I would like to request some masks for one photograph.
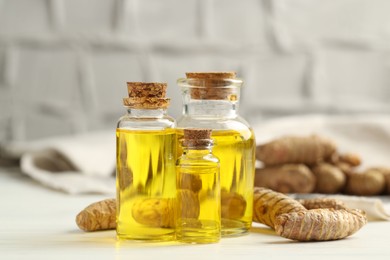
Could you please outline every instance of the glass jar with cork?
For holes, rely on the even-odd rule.
[[[128,112],[118,120],[116,133],[117,151],[117,235],[119,239],[151,240],[161,241],[174,239],[174,211],[176,192],[176,172],[175,165],[177,156],[176,145],[177,140],[175,129],[176,123],[174,119],[166,114],[169,103],[169,99],[165,97],[167,84],[161,83],[127,82],[129,97],[122,99]]]
[[[251,227],[253,211],[252,211],[254,183],[255,161],[255,139],[253,131],[247,122],[238,114],[240,91],[243,81],[236,77],[235,72],[192,72],[186,74],[186,78],[182,78],[177,81],[182,90],[183,104],[183,115],[177,121],[178,135],[179,140],[183,135],[183,129],[192,127],[199,128],[211,128],[214,142],[213,154],[220,160],[221,209],[222,225],[222,237],[237,236],[247,233]]]

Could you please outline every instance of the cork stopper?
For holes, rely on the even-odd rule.
[[[212,146],[213,142],[211,138],[211,134],[212,130],[210,129],[191,128],[189,129],[184,129],[183,146],[187,147],[198,148],[207,147]]]
[[[124,98],[123,101],[124,105],[131,108],[147,109],[166,108],[169,106],[169,98],[165,98],[167,87],[167,83],[149,82],[127,82],[128,94],[128,98]]]
[[[236,78],[236,74],[234,71],[230,71],[228,72],[187,72],[186,75],[187,78],[202,79],[232,79]]]
[[[192,99],[204,99],[208,100],[212,99],[219,100],[227,100],[236,101],[238,98],[236,93],[236,89],[232,87],[232,83],[236,78],[236,73],[232,71],[226,72],[187,72],[186,75],[188,82],[191,87],[190,91]]]
[[[167,83],[149,82],[127,82],[128,94],[130,98],[165,98],[167,87]]]

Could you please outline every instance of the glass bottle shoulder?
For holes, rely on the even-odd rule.
[[[207,167],[218,167],[219,163],[219,159],[212,154],[211,153],[205,154],[198,153],[193,151],[192,151],[188,153],[183,153],[183,155],[179,157],[177,161],[177,165],[184,166]]]
[[[238,132],[253,132],[249,124],[246,120],[239,116],[234,117],[230,118],[221,118],[201,117],[197,117],[186,115],[182,115],[177,121],[177,127],[180,129],[189,127],[200,128],[210,128],[214,131],[217,130],[234,130]]]
[[[117,128],[122,129],[130,129],[137,130],[135,129],[150,130],[158,130],[170,128],[175,128],[176,126],[176,120],[172,117],[168,115],[164,115],[153,117],[148,116],[144,117],[140,116],[135,116],[127,114],[118,119]]]

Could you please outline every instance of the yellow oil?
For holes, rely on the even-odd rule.
[[[176,219],[176,236],[179,241],[189,243],[214,243],[219,241],[221,236],[221,224],[220,187],[218,159],[209,154],[209,150],[191,150],[186,154],[179,158],[177,165],[177,196]],[[193,183],[197,185],[188,185]]]
[[[147,209],[139,208],[140,202],[153,199],[166,201],[175,200],[176,192],[176,176],[175,172],[176,154],[176,134],[174,129],[158,130],[131,130],[117,129],[116,135],[117,143],[117,237],[121,239],[150,240],[161,241],[174,239],[174,227],[171,225],[161,225],[162,221],[161,218],[170,219],[175,217],[166,214],[175,214],[169,211],[163,212],[159,211],[145,212]],[[148,216],[148,220],[136,222],[135,213],[144,214],[141,216]]]
[[[254,134],[251,129],[241,131],[231,130],[212,130],[212,138],[214,141],[213,154],[220,160],[221,207],[222,227],[221,231],[223,237],[234,236],[240,235],[248,232],[251,226],[253,210],[252,211],[254,184],[255,160],[255,143]],[[178,139],[180,140],[183,136],[183,131],[178,129]],[[179,147],[178,151],[179,153],[182,147]]]

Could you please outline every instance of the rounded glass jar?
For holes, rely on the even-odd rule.
[[[178,139],[182,138],[184,128],[212,128],[212,138],[214,142],[213,154],[220,160],[221,211],[221,233],[223,237],[241,235],[247,233],[252,225],[254,180],[255,168],[255,139],[254,132],[246,121],[238,114],[240,91],[243,81],[235,77],[235,73],[187,73],[187,78],[178,79],[177,83],[181,87],[183,100],[183,115],[177,120]],[[182,148],[178,146],[179,153]]]

